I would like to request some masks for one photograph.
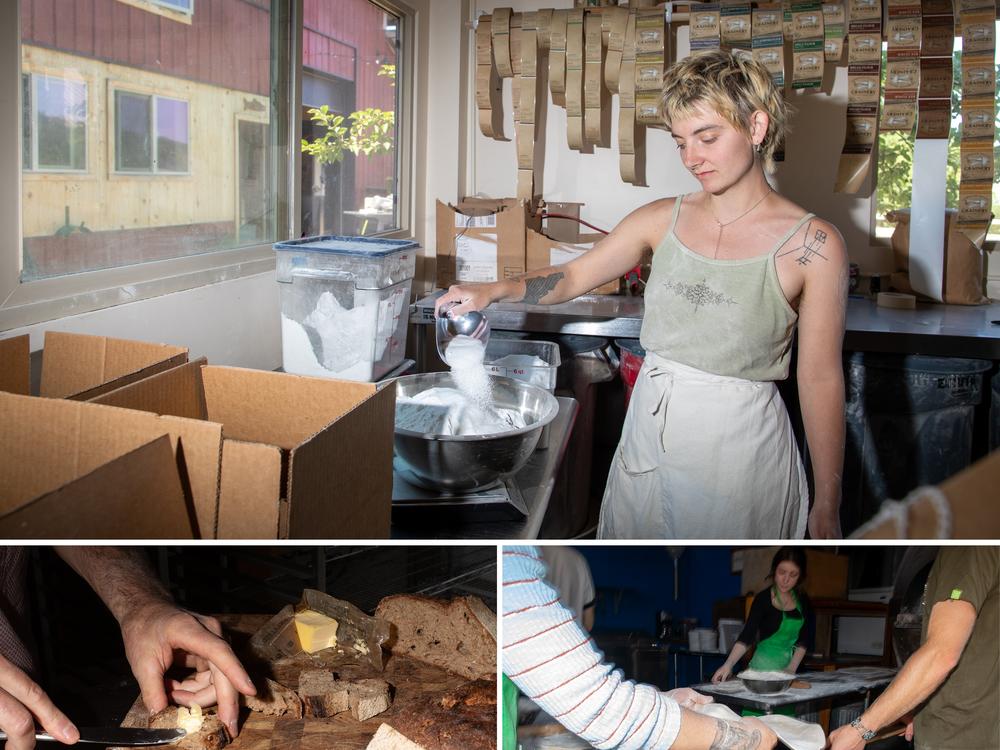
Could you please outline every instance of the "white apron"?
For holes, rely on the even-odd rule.
[[[774,382],[749,380],[707,373],[647,352],[625,418],[622,437],[611,466],[600,513],[598,538],[763,539],[804,538],[808,513],[807,480],[787,412]]]

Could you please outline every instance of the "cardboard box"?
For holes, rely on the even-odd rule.
[[[580,234],[578,243],[562,242],[530,229],[527,232],[526,255],[526,270],[531,271],[555,265],[566,263],[582,255],[592,248],[595,243],[605,236],[600,234]],[[617,294],[620,290],[620,281],[616,279],[594,289],[589,293],[604,294]]]
[[[40,389],[38,394],[44,397],[88,400],[100,394],[188,361],[188,349],[184,347],[96,336],[48,331],[44,335]],[[30,353],[27,335],[0,341],[0,390],[30,395]]]
[[[8,392],[28,396],[30,388],[30,362],[29,339],[28,334],[0,340],[0,391]]]
[[[194,515],[185,498],[179,466],[180,443],[176,436],[181,420],[86,403],[0,393],[0,534],[8,538],[193,538],[195,530]],[[194,424],[193,429],[211,430],[211,426]]]
[[[194,418],[218,425],[224,435],[219,483],[217,537],[222,538],[387,538],[390,528],[395,387],[378,388],[375,384],[312,378],[279,373],[205,365],[201,359],[148,378],[99,397],[100,402],[163,414]]]
[[[807,573],[803,588],[808,596],[814,599],[827,598],[847,598],[849,557],[817,549],[805,548]],[[740,550],[743,560],[741,587],[741,594],[757,593],[772,585],[773,581],[767,577],[770,571],[771,561],[779,546],[745,548]]]
[[[580,211],[583,204],[574,202],[550,202],[546,201],[544,205],[544,212],[572,218],[561,218],[557,217],[545,218],[542,233],[551,238],[562,242],[577,243],[581,241],[580,237],[581,233],[580,229],[582,225],[577,220],[580,216]]]
[[[437,286],[444,288],[460,282],[489,282],[512,277],[525,272],[525,240],[527,228],[540,229],[540,219],[529,202],[516,199],[498,199],[464,198],[457,207],[437,201],[436,225]]]

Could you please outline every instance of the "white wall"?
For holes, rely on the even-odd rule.
[[[793,130],[786,143],[786,161],[779,165],[775,180],[776,189],[809,210],[833,222],[844,234],[852,258],[867,271],[890,270],[891,258],[887,248],[869,246],[868,231],[871,200],[868,195],[837,195],[832,191],[845,129],[847,77],[846,62],[837,67],[835,77],[827,70],[829,92],[794,93],[788,98],[798,111],[791,121]],[[636,187],[620,181],[617,147],[594,149],[593,155],[571,151],[566,144],[566,111],[548,100],[543,194],[546,200],[584,202],[583,218],[604,229],[609,229],[636,207],[661,197],[700,190],[698,182],[684,168],[668,132],[648,128],[646,170],[648,187]],[[516,195],[516,155],[514,142],[497,142],[482,135],[477,128],[474,146],[474,191],[497,197]],[[479,0],[477,10],[490,13],[494,7],[510,5],[516,10],[573,6],[568,0],[527,0],[495,3]],[[513,132],[510,80],[504,80],[505,133],[512,138]],[[688,51],[686,23],[678,28],[678,51],[683,57]],[[617,144],[617,96],[613,98],[612,143]],[[466,117],[475,118],[475,109],[466,109]]]

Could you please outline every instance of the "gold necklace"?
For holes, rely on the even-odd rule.
[[[719,221],[713,210],[710,206],[710,212],[714,221],[718,224],[719,231],[715,248],[712,259],[716,259],[720,247],[723,230],[725,227],[740,220],[751,212],[763,202],[774,190],[769,186],[767,192],[747,210],[735,218],[723,223]]]

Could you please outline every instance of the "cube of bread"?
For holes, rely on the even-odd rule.
[[[202,722],[200,728],[188,734],[178,741],[171,743],[170,747],[179,750],[218,750],[228,745],[231,740],[229,733],[213,709],[202,712]],[[181,721],[180,714],[187,711],[176,706],[170,706],[149,717],[148,728],[155,729],[169,729],[181,727],[185,722]]]
[[[251,710],[265,715],[282,716],[298,719],[303,717],[303,708],[302,701],[295,692],[271,679],[265,678],[262,684],[257,680],[258,692],[256,696],[240,696],[241,701]]]
[[[383,598],[376,609],[376,616],[391,622],[393,632],[388,643],[393,654],[401,654],[445,669],[470,679],[487,679],[496,675],[496,615],[477,597],[457,597],[448,602],[427,597],[411,595],[396,595]]]
[[[366,750],[426,750],[424,747],[410,740],[387,724],[381,724],[372,739],[366,747]]]
[[[335,676],[331,671],[323,669],[302,670],[299,676],[298,694],[303,702],[306,717],[324,718],[330,717],[350,709],[350,699],[347,683],[337,680]]]
[[[387,710],[391,706],[390,684],[380,679],[360,679],[348,682],[349,703],[352,715],[359,721],[364,721]]]

